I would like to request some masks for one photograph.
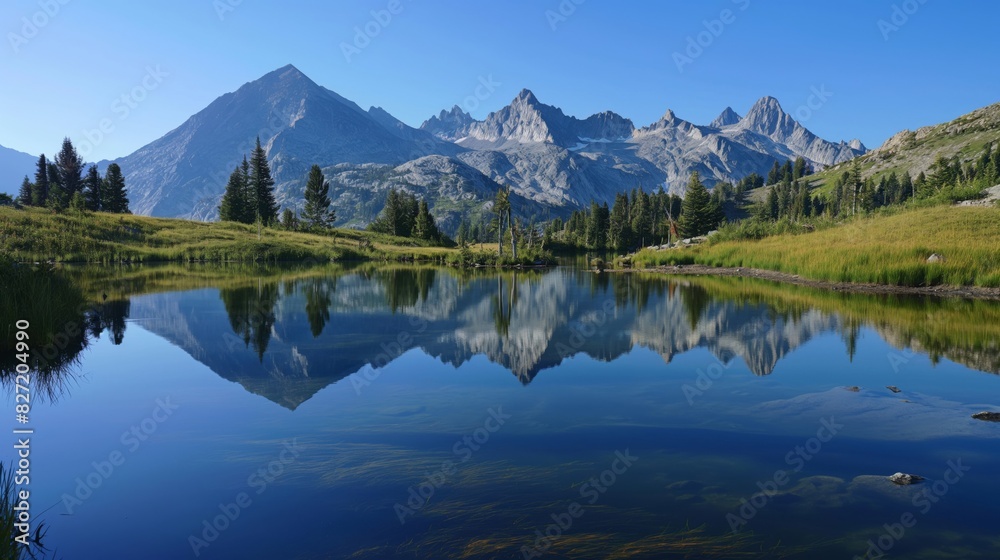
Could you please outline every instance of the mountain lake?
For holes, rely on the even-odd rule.
[[[994,509],[1000,500],[1000,424],[971,418],[975,413],[1000,410],[1000,302],[840,293],[740,278],[680,277],[638,273],[598,274],[572,265],[525,271],[467,270],[426,266],[329,266],[314,268],[173,265],[64,269],[85,305],[60,315],[41,308],[32,323],[49,322],[50,330],[32,335],[47,361],[33,376],[31,481],[33,521],[46,523],[45,545],[60,558],[79,559],[281,558],[286,559],[603,558],[999,558],[1000,545]],[[13,368],[3,365],[7,406],[14,409]],[[887,478],[898,471],[924,478],[913,485],[897,485]],[[71,323],[79,335],[58,336]]]

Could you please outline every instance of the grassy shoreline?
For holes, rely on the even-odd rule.
[[[885,216],[879,215],[858,218],[838,226],[806,233],[776,235],[755,240],[722,241],[687,248],[658,251],[645,249],[632,256],[631,266],[638,269],[691,264],[722,268],[745,268],[769,271],[825,282],[907,287],[953,286],[958,287],[1000,288],[1000,209],[985,207],[960,207],[938,206],[900,212]],[[933,253],[942,256],[944,262],[926,262]]]
[[[49,210],[0,208],[0,252],[19,262],[109,263],[124,262],[253,262],[314,261],[321,262],[399,260],[442,262],[456,249],[435,246],[420,240],[401,238],[350,229],[334,229],[322,234],[264,228],[259,237],[255,226],[226,222],[205,222],[177,219],[101,213],[53,213]]]

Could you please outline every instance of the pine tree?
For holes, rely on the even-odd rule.
[[[54,162],[50,161],[47,163],[48,191],[45,202],[46,207],[58,212],[65,209],[69,203],[69,197],[61,184],[61,175],[57,166]]]
[[[864,182],[862,178],[860,167],[860,160],[856,158],[852,161],[851,182],[853,191],[852,202],[852,214],[857,214],[858,199],[861,192],[864,187]]]
[[[894,204],[903,201],[903,196],[901,193],[901,184],[896,173],[893,171],[889,176],[886,182],[884,194],[884,204]]]
[[[786,159],[786,163],[782,166],[780,178],[782,181],[791,182],[793,178],[793,166],[791,161]]]
[[[628,248],[631,242],[631,227],[629,218],[628,199],[626,195],[622,193],[618,193],[616,197],[610,213],[608,229],[608,245],[610,249],[619,252],[625,252]]]
[[[54,160],[59,172],[59,180],[62,188],[67,197],[71,197],[82,190],[83,184],[83,173],[84,167],[83,160],[78,154],[70,139],[65,137],[61,149]]]
[[[823,201],[819,195],[814,195],[811,200],[812,211],[812,215],[818,217],[822,215],[825,210]]]
[[[632,220],[631,229],[635,237],[634,241],[638,242],[640,247],[652,240],[652,204],[649,196],[645,191],[639,190],[632,204]]]
[[[274,181],[272,177],[266,154],[261,145],[259,137],[257,137],[255,147],[251,155],[249,165],[250,169],[249,184],[253,195],[251,200],[255,215],[255,219],[265,226],[273,223],[277,220],[279,208],[274,195]]]
[[[102,200],[101,205],[103,210],[107,212],[126,214],[130,213],[124,177],[118,164],[113,163],[108,166],[102,187]]]
[[[813,208],[808,186],[804,185],[800,185],[800,189],[798,195],[798,200],[796,205],[800,215],[803,217],[810,217],[812,214]]]
[[[403,237],[409,237],[413,235],[415,221],[419,211],[419,207],[415,197],[410,194],[397,192],[394,188],[390,190],[386,197],[386,201],[382,211],[379,215],[369,226],[369,230],[381,233]]]
[[[48,164],[43,153],[39,158],[37,165],[35,177],[35,181],[32,186],[32,206],[46,206],[47,202],[49,186],[48,173]]]
[[[904,172],[901,180],[900,191],[900,203],[915,196],[915,189],[909,172]]]
[[[328,195],[330,184],[325,178],[321,168],[317,165],[312,165],[304,192],[305,206],[301,217],[310,227],[326,228],[331,226],[335,218],[335,213],[330,209],[331,201]]]
[[[712,196],[709,203],[707,215],[709,218],[709,222],[713,226],[707,231],[711,231],[717,228],[719,224],[725,220],[725,212],[723,203],[718,199]]]
[[[77,192],[72,195],[70,201],[69,206],[73,211],[82,213],[88,209],[87,202],[87,198],[83,192]]]
[[[785,176],[780,185],[778,193],[779,201],[779,217],[791,215],[791,202],[792,198],[791,194],[792,188],[790,181],[785,179],[790,179],[790,174]]]
[[[240,180],[239,184],[242,185],[242,208],[238,215],[240,219],[238,221],[242,223],[251,224],[257,220],[257,216],[253,188],[250,182],[250,164],[248,159],[244,153],[243,160],[239,167],[240,175]]]
[[[21,185],[17,201],[23,206],[30,206],[33,204],[32,197],[32,185],[27,175],[25,176]]]
[[[503,249],[503,241],[504,221],[509,205],[509,189],[499,189],[495,196],[493,207],[493,211],[497,216],[497,224],[498,256],[502,257]]]
[[[433,216],[429,213],[429,209],[426,201],[422,200],[419,203],[418,213],[415,221],[414,236],[420,239],[429,240],[435,240],[439,239],[439,233],[434,220]]]
[[[253,223],[256,213],[251,209],[248,197],[248,179],[244,167],[237,166],[230,176],[222,199],[219,208],[220,220],[244,223]],[[243,162],[246,163],[246,157]]]
[[[793,170],[792,180],[798,180],[806,175],[806,163],[804,159],[800,156],[795,159]]]
[[[781,210],[778,193],[778,187],[775,186],[770,188],[765,209],[765,218],[772,220],[777,220]]]
[[[781,178],[781,167],[778,161],[776,159],[771,169],[768,174],[767,183],[769,185],[773,185],[777,183]]]
[[[418,201],[414,195],[409,193],[405,193],[400,197],[403,204],[404,211],[401,217],[403,221],[401,227],[402,233],[404,237],[411,237],[413,234],[415,222],[419,209]]]
[[[86,208],[92,211],[99,211],[103,209],[102,204],[102,179],[96,165],[91,165],[88,170],[87,176],[84,181],[85,187],[84,194],[85,196]]]
[[[286,230],[293,231],[298,229],[299,224],[299,220],[295,213],[296,212],[289,208],[284,208],[281,214],[280,225]]]
[[[701,182],[698,172],[693,172],[689,180],[686,194],[683,201],[679,223],[683,235],[687,237],[694,237],[703,235],[716,228],[718,224],[711,205],[711,196],[706,188]]]

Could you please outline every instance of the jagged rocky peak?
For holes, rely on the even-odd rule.
[[[582,121],[579,131],[579,135],[586,138],[615,140],[629,138],[633,134],[635,127],[631,120],[611,111],[605,111],[593,115]]]
[[[442,110],[439,114],[428,119],[421,124],[420,129],[428,132],[441,139],[449,141],[455,141],[468,135],[468,127],[475,122],[471,115],[463,110],[460,106],[456,105],[450,110]]]
[[[752,172],[766,173],[773,161],[802,155],[817,168],[853,158],[864,149],[860,142],[834,144],[823,140],[795,122],[771,96],[760,99],[743,119],[728,107],[711,126],[698,126],[668,111],[658,121],[637,131],[631,120],[609,110],[581,118],[565,114],[560,107],[543,103],[530,89],[523,89],[507,104],[478,121],[457,105],[429,118],[417,131],[377,106],[367,110],[310,80],[293,65],[283,66],[224,95],[166,135],[116,162],[126,171],[133,211],[144,214],[213,219],[228,176],[258,135],[267,148],[275,178],[278,201],[292,208],[302,204],[301,189],[310,165],[342,166],[337,194],[355,206],[340,213],[343,221],[362,220],[374,196],[368,170],[387,165],[376,191],[389,189],[402,171],[396,166],[431,155],[454,158],[465,166],[449,166],[447,161],[424,160],[410,176],[434,197],[451,205],[474,190],[475,200],[485,200],[493,182],[511,184],[522,195],[541,206],[565,213],[592,200],[611,201],[623,185],[648,184],[685,185],[692,170],[700,171],[706,181],[734,181]],[[467,178],[461,189],[431,185],[452,171]],[[23,171],[9,182],[19,184]]]
[[[266,74],[260,78],[244,85],[239,89],[251,88],[256,89],[271,95],[278,94],[285,96],[298,95],[306,91],[319,91],[324,89],[314,82],[294,66],[289,64]]]
[[[637,133],[640,136],[647,137],[651,135],[658,135],[665,131],[676,129],[688,129],[693,128],[692,124],[678,117],[672,109],[667,109],[661,118],[657,121],[638,130]]]
[[[758,100],[751,108],[741,122],[746,124],[747,128],[772,137],[784,137],[792,134],[798,125],[782,108],[776,98],[765,96]]]
[[[866,146],[859,139],[855,138],[848,142],[848,146],[849,146],[853,149],[865,154],[868,150]]]
[[[522,103],[531,104],[535,104],[539,103],[538,99],[530,89],[524,88],[518,94],[514,99],[512,104]]]
[[[276,76],[280,79],[304,79],[312,81],[304,74],[292,64],[288,64],[269,73],[261,78],[266,80],[269,77],[274,77]]]
[[[720,128],[738,123],[742,118],[730,107],[726,107],[720,115],[714,120],[709,125],[715,128]]]
[[[488,115],[484,121],[471,123],[468,136],[474,142],[494,144],[515,143],[561,143],[562,139],[561,121],[567,119],[561,110],[541,103],[529,89],[522,89],[509,105]]]
[[[450,111],[442,110],[437,118],[442,121],[449,120],[463,122],[470,122],[474,120],[469,113],[463,110],[459,105],[455,105]]]

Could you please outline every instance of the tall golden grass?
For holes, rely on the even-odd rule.
[[[641,268],[669,264],[700,264],[712,266],[757,268],[782,272],[818,280],[908,286],[927,286],[940,285],[1000,287],[1000,209],[988,207],[965,207],[938,206],[904,211],[886,216],[859,217],[842,225],[808,233],[778,235],[756,240],[726,241],[689,248],[660,251],[644,250],[635,255],[633,263]],[[944,257],[944,262],[928,263],[926,259],[935,253]]]

